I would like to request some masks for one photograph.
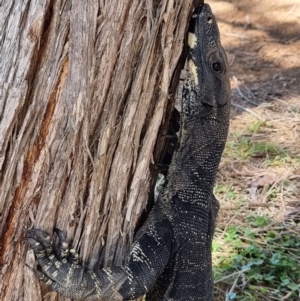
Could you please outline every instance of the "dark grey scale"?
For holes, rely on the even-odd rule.
[[[78,262],[66,243],[66,238],[61,231],[57,231],[60,241],[57,247],[53,248],[50,237],[45,232],[34,229],[28,231],[26,239],[35,253],[37,262],[40,268],[36,273],[37,277],[48,284],[51,289],[55,290],[72,299],[91,300],[133,300],[147,293],[147,301],[213,301],[213,284],[211,250],[212,242],[219,205],[213,194],[213,186],[217,170],[225,144],[228,131],[230,106],[230,91],[227,59],[223,48],[220,43],[218,26],[209,6],[206,4],[195,9],[191,21],[188,39],[187,76],[183,90],[182,107],[180,118],[179,142],[174,152],[167,174],[167,183],[155,204],[146,222],[136,234],[133,247],[124,266],[87,272]]]

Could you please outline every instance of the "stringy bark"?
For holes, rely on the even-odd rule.
[[[27,229],[33,226],[52,232],[54,227],[58,227],[64,231],[78,249],[82,259],[90,268],[101,265],[121,264],[129,248],[136,223],[147,203],[155,169],[154,164],[162,147],[166,127],[179,77],[181,56],[188,22],[192,8],[192,1],[150,0],[95,0],[85,1],[75,0],[19,1],[4,0],[1,5],[0,16],[0,225],[0,300],[57,300],[56,293],[46,294],[31,271],[24,266],[24,257],[27,264],[33,266],[32,252],[27,252],[22,240]]]

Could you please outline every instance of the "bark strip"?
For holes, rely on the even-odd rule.
[[[34,226],[51,232],[55,226],[61,228],[79,251],[83,261],[90,268],[122,263],[132,241],[132,235],[138,219],[146,206],[155,170],[154,166],[163,142],[162,136],[165,132],[179,77],[180,62],[189,18],[191,14],[193,1],[151,0],[97,0],[85,1],[77,0],[19,1],[4,0],[1,5],[0,18],[0,236],[0,300],[56,300],[55,293],[46,296],[32,272],[24,266],[25,262],[32,266],[35,262],[22,241],[27,228]]]

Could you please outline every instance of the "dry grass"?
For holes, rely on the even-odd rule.
[[[252,1],[240,0],[220,1],[212,0],[208,1],[219,20],[222,42],[228,55],[231,69],[232,101],[232,117],[229,137],[216,182],[215,193],[221,204],[214,244],[213,258],[216,272],[216,300],[240,300],[244,301],[275,300],[300,301],[299,283],[300,259],[300,116],[300,40],[299,36],[300,26],[300,4],[297,0],[279,1]],[[246,263],[250,260],[263,261],[243,268],[237,264],[239,260]],[[275,279],[267,281],[268,272],[274,272]],[[279,263],[273,258],[277,256],[288,259]],[[285,267],[289,272],[288,277],[284,272]],[[295,267],[288,266],[295,261]],[[291,279],[293,275],[299,279]]]
[[[270,282],[264,288],[260,287],[262,282],[248,278],[246,273],[266,273],[259,270],[254,272],[251,267],[244,269],[232,269],[237,256],[246,256],[242,252],[250,246],[268,248],[272,254],[283,254],[290,251],[289,248],[295,248],[299,249],[299,245],[289,245],[278,250],[266,242],[271,232],[280,237],[287,235],[300,238],[300,112],[300,103],[297,97],[275,100],[271,103],[263,103],[259,106],[252,108],[253,114],[246,112],[239,114],[234,112],[228,140],[216,182],[215,193],[221,204],[214,244],[218,246],[213,253],[213,258],[216,272],[222,267],[220,274],[217,278],[217,300],[295,300],[295,292],[291,290],[277,292]],[[300,266],[300,251],[292,252]],[[258,216],[269,221],[261,224],[256,221]],[[230,237],[232,229],[237,229],[238,236]],[[253,287],[253,282],[261,284],[257,288]],[[249,258],[242,258],[243,261],[248,262]],[[235,245],[235,240],[240,240],[239,244]],[[249,296],[244,295],[249,289]],[[232,257],[232,263],[227,259]],[[255,254],[253,256],[258,258],[260,256]],[[262,266],[262,270],[268,268]],[[264,289],[264,293],[258,292]]]
[[[296,214],[300,191],[300,101],[296,97],[285,100],[278,100],[271,103],[266,103],[252,109],[261,119],[247,113],[236,115],[232,120],[227,146],[222,161],[219,175],[218,175],[216,192],[221,202],[222,208],[219,219],[219,226],[232,218],[232,214],[242,214],[241,209],[241,200],[244,204],[243,210],[254,211],[258,214],[272,215],[277,220],[282,220],[291,214]],[[238,213],[234,209],[239,209]],[[298,208],[300,211],[300,203]]]

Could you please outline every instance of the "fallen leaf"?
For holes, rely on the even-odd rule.
[[[280,178],[280,176],[275,174],[271,175],[265,175],[252,180],[250,184],[251,187],[263,187],[271,185],[278,181]]]

